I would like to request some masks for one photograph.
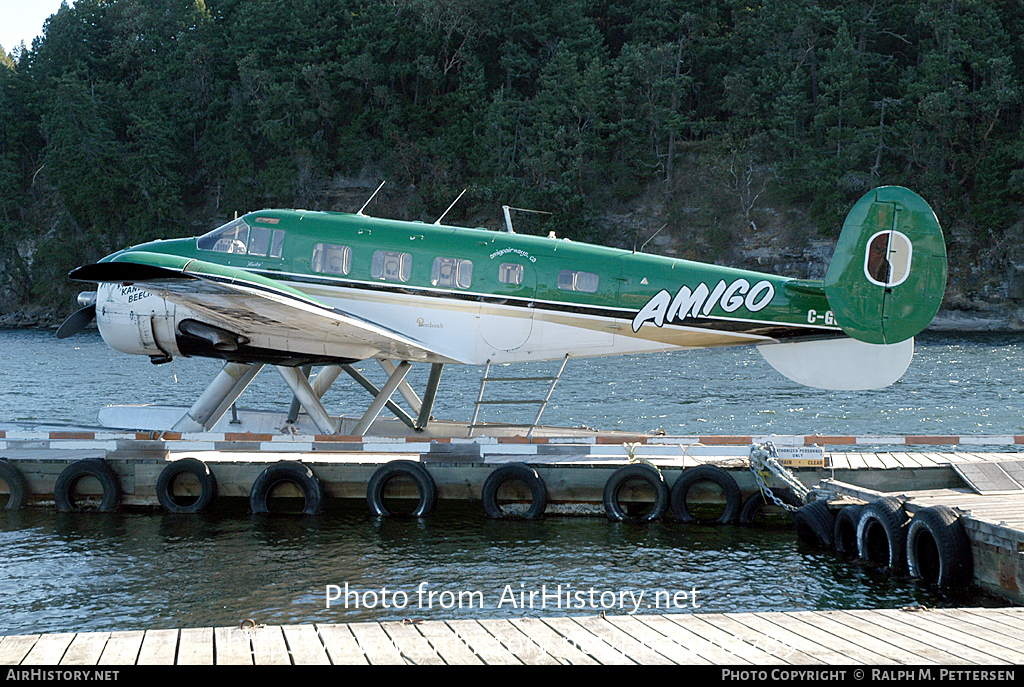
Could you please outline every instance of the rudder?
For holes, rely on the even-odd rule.
[[[865,343],[878,344],[894,344],[912,338],[929,324],[941,305],[947,277],[946,251],[942,231],[934,212],[925,200],[909,189],[897,186],[888,186],[871,190],[857,202],[848,214],[824,282],[825,292],[837,322],[846,334]]]

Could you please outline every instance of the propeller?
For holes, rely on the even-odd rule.
[[[68,317],[57,330],[56,335],[58,339],[62,339],[67,338],[82,331],[96,316],[96,305],[93,303],[78,310]]]

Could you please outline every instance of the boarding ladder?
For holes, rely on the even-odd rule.
[[[494,428],[501,427],[529,427],[526,437],[531,437],[534,430],[537,426],[543,413],[564,370],[569,357],[567,354],[562,362],[557,374],[553,376],[521,377],[490,377],[491,360],[487,361],[483,376],[481,380],[481,385],[472,420],[469,426],[469,437],[473,436],[475,429],[482,427]],[[502,383],[529,382],[551,382],[544,399],[517,399],[483,400],[488,382]],[[480,408],[485,405],[540,405],[532,424],[516,423],[478,423]]]

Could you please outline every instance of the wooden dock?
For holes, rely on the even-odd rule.
[[[310,436],[292,434],[160,433],[0,425],[0,459],[23,475],[29,503],[53,505],[59,476],[79,461],[98,458],[113,473],[121,506],[159,507],[158,482],[167,467],[186,457],[200,460],[215,478],[215,498],[248,499],[261,475],[274,463],[297,462],[322,484],[323,499],[355,499],[365,503],[370,481],[385,464],[402,459],[420,464],[432,482],[438,499],[480,500],[488,477],[507,463],[525,463],[535,471],[553,511],[566,504],[574,513],[582,506],[602,509],[605,488],[633,457],[658,467],[667,485],[676,484],[686,470],[709,463],[727,470],[741,500],[762,497],[747,460],[751,445],[770,441],[778,446],[856,448],[847,452],[816,449],[819,458],[792,469],[793,476],[807,487],[845,485],[841,493],[868,501],[887,495],[906,495],[906,511],[939,503],[958,509],[971,540],[976,585],[1017,603],[1024,603],[1024,461],[1018,460],[1024,436],[696,436],[690,437],[650,435],[627,437],[617,434],[478,437],[469,438]],[[82,495],[106,495],[104,485],[83,480],[76,487]],[[185,485],[175,495],[198,496],[203,487]],[[629,497],[648,502],[655,498],[653,490]],[[284,496],[304,496],[298,488],[288,483]],[[415,486],[406,485],[401,497],[416,495]],[[0,478],[0,497],[8,488]]]
[[[1024,608],[908,609],[873,610],[558,617],[271,626],[202,628],[15,636],[0,637],[0,664],[28,666],[225,665],[386,665],[405,664],[512,665],[529,664],[618,665],[627,664],[820,666],[824,668],[851,665],[1014,665],[1024,663]]]

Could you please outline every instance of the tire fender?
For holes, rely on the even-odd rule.
[[[383,491],[388,482],[395,477],[405,477],[413,480],[419,492],[419,501],[416,507],[410,515],[414,517],[426,517],[431,514],[437,500],[437,492],[435,483],[427,470],[421,464],[408,460],[396,460],[383,465],[375,471],[367,485],[367,503],[372,514],[379,516],[389,516],[394,515],[385,505],[383,501]]]
[[[906,555],[910,576],[945,587],[967,587],[973,582],[973,559],[970,542],[959,516],[953,509],[946,506],[938,505],[916,511],[907,530]]]
[[[216,481],[213,474],[205,463],[195,458],[187,457],[168,464],[161,472],[156,482],[156,491],[159,502],[166,511],[173,513],[196,513],[204,511],[209,505],[216,493]],[[181,505],[175,502],[172,491],[174,479],[181,474],[192,474],[199,482],[202,489],[197,500],[189,505]]]
[[[10,511],[19,510],[24,506],[27,496],[29,492],[27,482],[22,474],[14,464],[6,460],[0,460],[0,480],[6,483],[9,490],[9,495],[5,509]]]
[[[505,519],[516,518],[530,520],[542,518],[547,505],[547,490],[543,481],[535,469],[521,463],[510,463],[496,469],[489,474],[482,488],[482,498],[485,517],[493,519]],[[503,511],[497,501],[497,493],[502,484],[511,480],[523,481],[528,487],[531,493],[531,506],[525,514],[521,515],[511,516]]]
[[[277,485],[287,482],[295,484],[303,493],[305,500],[303,515],[315,515],[322,511],[325,498],[321,482],[309,467],[297,461],[281,461],[266,468],[253,483],[250,494],[250,509],[253,514],[263,515],[269,513],[268,500],[270,494]]]
[[[859,555],[857,540],[857,530],[860,517],[864,507],[863,505],[849,505],[841,508],[836,516],[833,532],[833,548],[839,554],[850,557],[855,557]]]
[[[650,466],[643,464],[630,464],[617,469],[606,482],[603,494],[603,501],[606,514],[609,520],[614,521],[632,523],[643,523],[659,521],[668,509],[670,492],[662,474]],[[619,500],[619,493],[626,482],[635,479],[646,481],[655,491],[655,500],[651,508],[644,516],[630,516]]]
[[[744,503],[739,518],[740,525],[754,525],[758,515],[763,508],[769,505],[774,505],[773,501],[767,501],[767,494],[758,491],[751,494]],[[772,488],[772,493],[787,505],[798,508],[803,505],[800,499],[789,488]]]
[[[684,469],[682,473],[673,486],[671,492],[671,507],[674,520],[685,523],[698,523],[702,521],[690,514],[687,505],[687,496],[690,489],[695,483],[702,481],[709,481],[719,485],[726,500],[726,506],[721,516],[712,522],[720,524],[731,524],[735,522],[739,514],[741,506],[741,493],[735,479],[726,471],[716,466],[710,465],[702,465]],[[702,522],[707,525],[707,520]]]
[[[832,549],[833,543],[834,517],[825,500],[816,500],[802,507],[793,513],[793,522],[799,539],[808,544],[822,548]]]
[[[62,512],[68,512],[76,510],[72,494],[76,483],[84,477],[91,476],[98,480],[102,487],[103,496],[98,509],[101,512],[112,512],[117,510],[121,497],[121,488],[116,474],[107,462],[101,459],[83,459],[70,464],[59,474],[54,487],[54,496],[57,508]]]
[[[884,497],[866,505],[862,511],[858,521],[857,532],[858,555],[861,560],[881,565],[896,573],[903,572],[906,567],[907,517],[900,499],[893,497]]]

